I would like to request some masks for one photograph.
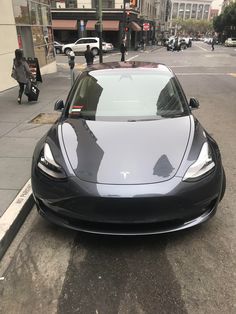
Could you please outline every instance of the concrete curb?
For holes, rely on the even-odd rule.
[[[34,203],[31,186],[31,180],[28,181],[18,194],[14,201],[11,204],[0,219],[0,261],[7,250],[15,236],[32,208]]]

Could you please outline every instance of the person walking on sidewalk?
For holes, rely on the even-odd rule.
[[[90,46],[91,45],[87,45],[86,48],[87,48],[85,52],[84,53],[85,58],[86,60],[87,66],[89,66],[93,64],[94,58],[93,52],[91,51]]]
[[[121,61],[125,62],[125,54],[127,53],[127,49],[125,45],[125,41],[123,40],[120,46],[121,57]]]
[[[15,57],[13,61],[13,73],[12,77],[18,82],[20,88],[19,91],[18,98],[17,100],[20,105],[25,86],[29,82],[30,78],[33,78],[33,76],[29,68],[28,64],[25,59],[23,55],[23,51],[20,49],[16,49],[15,52]]]

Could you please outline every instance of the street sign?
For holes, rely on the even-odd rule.
[[[85,28],[84,25],[84,20],[80,20],[80,30],[83,32]]]
[[[143,31],[149,31],[150,29],[150,24],[148,23],[143,23]]]

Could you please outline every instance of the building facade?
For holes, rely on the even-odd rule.
[[[48,73],[56,71],[56,66],[53,42],[53,36],[50,7],[50,0],[1,0],[0,36],[1,43],[0,50],[0,66],[1,70],[0,79],[0,91],[3,91],[16,85],[16,81],[12,79],[10,75],[13,63],[14,53],[15,49],[19,48],[23,50],[25,57],[38,58],[40,68],[42,74]]]
[[[191,0],[179,1],[173,0],[172,4],[171,15],[171,20],[180,18],[186,20],[186,19],[205,20],[209,20],[210,18],[210,9],[212,1],[213,0],[205,0],[201,1],[197,0]]]
[[[210,12],[210,20],[212,20],[219,15],[219,10],[217,9],[211,9]]]
[[[169,2],[171,0],[102,0],[103,24],[103,37],[104,41],[111,42],[116,47],[118,47],[123,37],[128,38],[129,47],[135,47],[139,41],[143,38],[149,41],[155,38],[157,32],[160,31],[160,14],[166,15],[166,6],[163,11],[158,10],[158,3],[160,4]],[[81,37],[90,36],[97,36],[95,25],[98,18],[97,13],[97,0],[52,0],[51,5],[54,34],[56,39],[64,43],[72,42]],[[124,29],[128,29],[128,33],[124,33]],[[165,16],[161,19],[165,22]]]

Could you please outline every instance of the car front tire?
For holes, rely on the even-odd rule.
[[[64,51],[64,52],[67,56],[72,50],[71,48],[66,48]]]

